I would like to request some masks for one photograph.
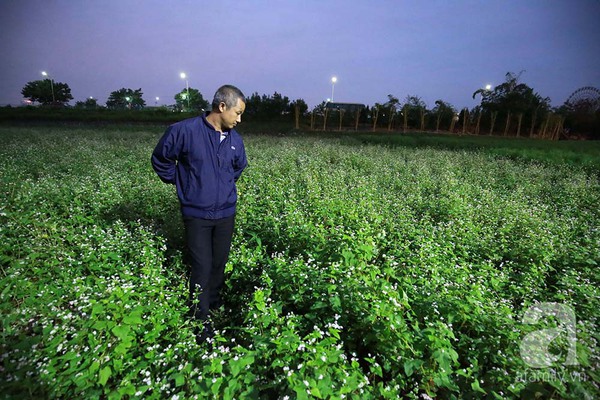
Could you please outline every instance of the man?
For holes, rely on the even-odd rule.
[[[247,163],[244,145],[241,137],[233,128],[238,124],[245,109],[245,96],[236,86],[224,85],[214,95],[210,114],[181,121],[170,126],[161,138],[153,152],[151,160],[153,168],[163,182],[175,185],[184,222],[186,241],[191,261],[190,294],[192,316],[204,324],[197,336],[197,341],[202,342],[214,335],[209,320],[210,311],[220,307],[220,293],[224,280],[224,271],[230,249],[233,232],[237,198],[236,183]]]

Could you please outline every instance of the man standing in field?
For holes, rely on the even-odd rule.
[[[220,292],[224,281],[224,270],[229,254],[234,227],[237,198],[236,182],[247,165],[245,150],[241,136],[233,129],[240,121],[245,108],[245,96],[236,86],[224,85],[215,92],[211,113],[177,122],[168,128],[154,149],[151,160],[153,168],[164,183],[175,184],[185,227],[185,235],[191,263],[190,289],[191,315],[203,323],[203,330],[197,334],[197,341],[201,343],[214,334],[209,320],[210,311],[221,306]]]

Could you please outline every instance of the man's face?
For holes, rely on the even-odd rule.
[[[245,110],[245,102],[238,98],[237,103],[234,107],[229,108],[222,102],[220,106],[221,112],[221,121],[222,128],[227,130],[231,129],[241,122],[241,116]]]

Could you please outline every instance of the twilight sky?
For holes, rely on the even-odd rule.
[[[186,86],[179,73],[187,73],[190,87],[197,88],[209,102],[218,86],[227,82],[238,86],[246,95],[282,93],[292,100],[303,98],[311,108],[332,95],[331,76],[337,76],[334,92],[334,101],[372,104],[386,101],[388,93],[404,100],[407,95],[419,95],[431,109],[439,98],[459,108],[479,104],[471,98],[474,91],[488,84],[499,85],[507,72],[522,73],[521,80],[544,97],[550,97],[553,106],[560,106],[573,91],[583,86],[600,87],[600,0],[466,0],[448,1],[426,0],[238,0],[202,1],[128,0],[0,0],[0,105],[18,104],[22,101],[21,90],[28,81],[42,79],[41,71],[46,70],[56,81],[69,83],[75,102],[93,96],[103,105],[111,91],[123,88],[142,89],[147,105],[154,105],[158,95],[160,104],[174,104],[173,96]]]

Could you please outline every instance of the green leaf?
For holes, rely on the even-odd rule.
[[[135,395],[136,391],[136,388],[130,382],[127,386],[121,387],[118,390],[119,394],[123,395],[127,395],[131,396]]]
[[[96,303],[92,308],[92,316],[94,316],[100,314],[104,311],[104,305],[99,303]]]
[[[339,330],[334,328],[329,327],[328,330],[331,335],[337,339],[340,339]]]
[[[128,340],[125,340],[115,347],[114,350],[115,354],[120,355],[120,356],[125,354],[131,346],[132,345],[132,341],[131,341],[128,336]]]
[[[105,386],[112,373],[111,367],[107,366],[100,370],[99,377],[99,381],[100,385]]]
[[[242,363],[238,362],[231,362],[230,366],[231,372],[231,374],[233,377],[238,376],[242,369]]]
[[[89,369],[89,373],[90,375],[94,375],[98,370],[100,365],[98,361],[94,361],[90,366]]]
[[[185,381],[185,377],[183,374],[177,373],[174,377],[176,387],[180,387],[180,386],[184,385]]]
[[[321,393],[318,388],[318,387],[315,386],[310,388],[311,395],[317,398],[323,398],[322,394]]]
[[[307,392],[307,388],[304,386],[299,384],[294,387],[296,394],[298,400],[304,400],[309,398]]]
[[[92,327],[97,330],[103,330],[108,326],[107,321],[100,320],[96,320],[92,326]]]
[[[130,326],[128,325],[117,325],[112,329],[112,333],[119,338],[124,341],[129,339],[128,335],[130,331]]]
[[[220,387],[223,381],[223,379],[221,378],[216,378],[215,382],[212,384],[211,389],[212,394],[216,396],[218,395]]]
[[[119,400],[123,398],[123,396],[120,392],[115,390],[116,391],[111,391],[108,396],[108,400]]]
[[[487,392],[481,388],[478,380],[476,378],[471,384],[471,388],[477,392],[484,393],[482,394],[487,394]]]
[[[335,309],[339,309],[341,306],[341,301],[339,297],[339,296],[336,295],[332,297],[331,298],[330,300]]]
[[[446,349],[438,349],[433,353],[433,357],[437,362],[442,370],[447,372],[450,371],[451,367],[451,357],[449,353],[448,353]]]
[[[130,325],[138,325],[143,323],[142,314],[142,310],[135,310],[130,314],[124,317],[123,320],[124,323]]]
[[[423,365],[423,361],[419,360],[409,360],[404,363],[404,370],[407,376],[411,376],[414,372],[416,370],[422,366]]]

